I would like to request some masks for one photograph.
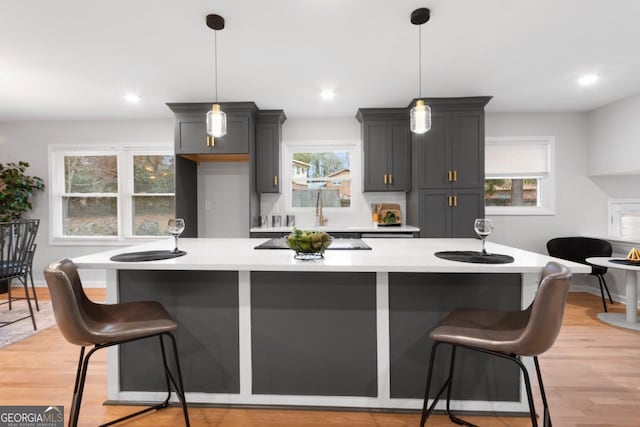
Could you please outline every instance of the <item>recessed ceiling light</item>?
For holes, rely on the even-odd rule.
[[[589,74],[581,77],[576,81],[582,86],[587,86],[591,85],[595,83],[599,80],[599,76],[594,74]]]
[[[331,89],[326,89],[322,91],[320,95],[321,95],[322,99],[327,100],[332,100],[336,95],[335,91]]]
[[[124,98],[127,102],[134,104],[139,103],[141,99],[138,95],[131,93],[129,93],[125,95]]]

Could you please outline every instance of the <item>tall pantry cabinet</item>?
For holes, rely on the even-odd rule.
[[[464,98],[433,98],[424,100],[432,109],[432,129],[423,135],[411,134],[412,168],[412,186],[407,198],[407,222],[421,227],[420,237],[476,237],[473,227],[473,219],[484,217],[484,107],[492,97],[468,97]]]

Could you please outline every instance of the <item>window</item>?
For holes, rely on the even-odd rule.
[[[506,138],[487,138],[485,142],[485,205],[487,214],[500,215],[538,215],[553,214],[554,206],[553,147],[554,137],[508,137]]]
[[[50,146],[50,184],[51,235],[52,242],[110,240],[117,242],[127,239],[167,235],[167,223],[169,218],[174,216],[174,158],[171,146],[150,146],[98,148],[92,146],[80,147]]]
[[[622,239],[636,241],[640,241],[640,199],[625,199],[623,200],[609,200],[609,234]]]
[[[318,197],[322,196],[322,203],[324,208],[347,208],[351,206],[351,171],[350,163],[351,157],[350,152],[338,150],[334,151],[293,151],[289,160],[292,172],[291,181],[291,208],[300,208],[315,207],[318,202]]]

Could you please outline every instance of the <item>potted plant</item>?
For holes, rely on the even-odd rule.
[[[40,178],[36,176],[29,176],[24,173],[29,166],[29,163],[21,161],[17,163],[12,163],[0,164],[0,222],[6,222],[21,219],[23,214],[32,208],[31,198],[35,190],[43,191],[45,187],[44,181]]]

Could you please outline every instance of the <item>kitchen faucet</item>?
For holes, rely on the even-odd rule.
[[[326,223],[328,219],[324,217],[323,212],[323,206],[322,201],[321,190],[319,190],[318,193],[316,204],[315,217],[316,215],[316,226],[324,226]]]

